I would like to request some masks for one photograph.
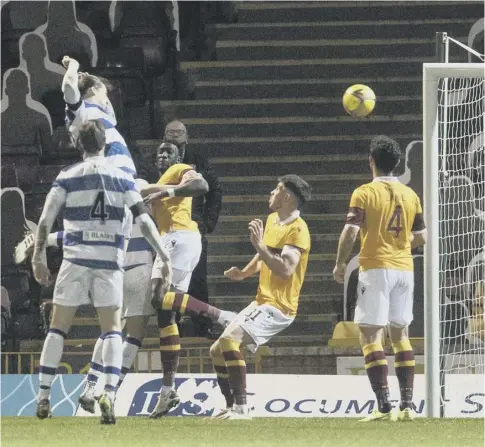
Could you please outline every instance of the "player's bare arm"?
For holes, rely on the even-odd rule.
[[[32,266],[35,279],[42,285],[49,286],[52,282],[51,274],[47,266],[46,248],[48,236],[51,229],[57,216],[65,202],[65,191],[59,188],[51,190],[48,195],[39,222],[35,239],[33,256],[32,257]]]
[[[264,244],[263,239],[264,231],[263,222],[259,219],[255,219],[249,223],[250,236],[250,240],[259,255],[261,261],[265,263],[272,272],[278,276],[287,279],[294,273],[300,259],[301,251],[296,247],[285,245],[281,253],[282,254],[274,253]]]
[[[242,270],[234,266],[223,272],[225,276],[234,281],[241,281],[248,278],[252,276],[260,271],[262,262],[259,254],[256,254],[246,266]]]
[[[339,283],[343,283],[347,265],[347,261],[351,254],[356,241],[359,228],[355,226],[346,224],[340,236],[337,254],[336,264],[333,273],[334,279]]]
[[[62,65],[66,68],[66,72],[63,79],[62,86],[62,91],[64,95],[64,99],[67,104],[76,104],[80,101],[81,97],[80,92],[78,86],[78,76],[79,64],[76,60],[71,58],[65,55],[62,61]]]
[[[411,249],[414,249],[421,246],[425,245],[427,241],[427,231],[426,229],[419,232],[412,232],[410,236]]]
[[[144,197],[144,202],[148,203],[156,199],[161,199],[172,196],[179,197],[194,197],[205,194],[209,191],[209,186],[204,178],[193,171],[187,171],[178,186],[166,185],[150,184],[141,190],[142,197]],[[190,175],[186,177],[187,173]]]

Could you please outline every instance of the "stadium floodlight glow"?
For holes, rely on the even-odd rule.
[[[425,336],[426,412],[428,417],[447,416],[446,376],[450,374],[484,374],[485,362],[485,338],[482,330],[471,324],[472,314],[469,303],[479,282],[485,283],[485,257],[484,253],[485,217],[485,159],[483,155],[485,136],[485,63],[424,63],[423,68],[423,89],[424,211],[428,232],[424,263]]]

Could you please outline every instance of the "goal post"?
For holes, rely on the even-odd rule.
[[[449,358],[458,355],[477,363],[478,371],[483,374],[483,347],[477,347],[450,328],[452,324],[446,314],[452,287],[463,288],[469,291],[470,287],[464,287],[469,274],[463,274],[470,265],[471,258],[483,260],[482,233],[485,233],[485,210],[480,207],[480,197],[474,197],[476,189],[485,195],[484,185],[476,185],[477,181],[483,183],[485,179],[473,180],[468,174],[471,169],[478,168],[474,164],[481,163],[478,167],[485,172],[485,165],[482,156],[475,162],[471,151],[482,151],[485,138],[485,63],[424,63],[423,68],[423,158],[424,213],[428,232],[428,241],[424,248],[425,352],[426,399],[426,416],[431,417],[447,416],[446,379],[449,374],[456,374]],[[461,303],[455,302],[457,308],[463,307],[463,314],[455,315],[457,327],[465,327],[468,316],[466,308],[470,297],[461,294]],[[485,283],[485,274],[478,278]],[[449,281],[456,281],[451,288]]]

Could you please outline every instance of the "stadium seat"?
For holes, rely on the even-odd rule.
[[[1,166],[1,188],[11,187],[15,187],[19,186],[15,166],[11,165],[6,165]]]
[[[18,188],[15,187],[11,188],[5,188],[1,190],[1,207],[2,211],[1,228],[1,263],[2,267],[14,265],[13,255],[15,247],[22,239],[27,228],[27,223],[25,217],[25,201],[23,192]]]
[[[328,346],[333,348],[352,347],[360,347],[359,334],[359,330],[355,323],[348,321],[341,321],[335,326],[332,337],[328,342]]]
[[[119,84],[120,91],[118,94],[126,106],[133,107],[144,106],[148,96],[147,88],[144,77],[145,69],[145,62],[144,53],[142,49],[138,47],[112,50],[107,49],[101,56],[98,66],[92,73],[104,77],[115,84],[115,94],[116,92],[116,84]],[[115,109],[116,112],[120,111]]]

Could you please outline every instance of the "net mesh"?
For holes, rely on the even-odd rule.
[[[442,407],[446,416],[446,378],[448,374],[483,374],[485,369],[485,339],[484,316],[485,286],[485,166],[484,146],[485,140],[485,82],[483,78],[444,78],[439,80],[438,102],[440,170],[439,174],[440,268],[440,358]]]

